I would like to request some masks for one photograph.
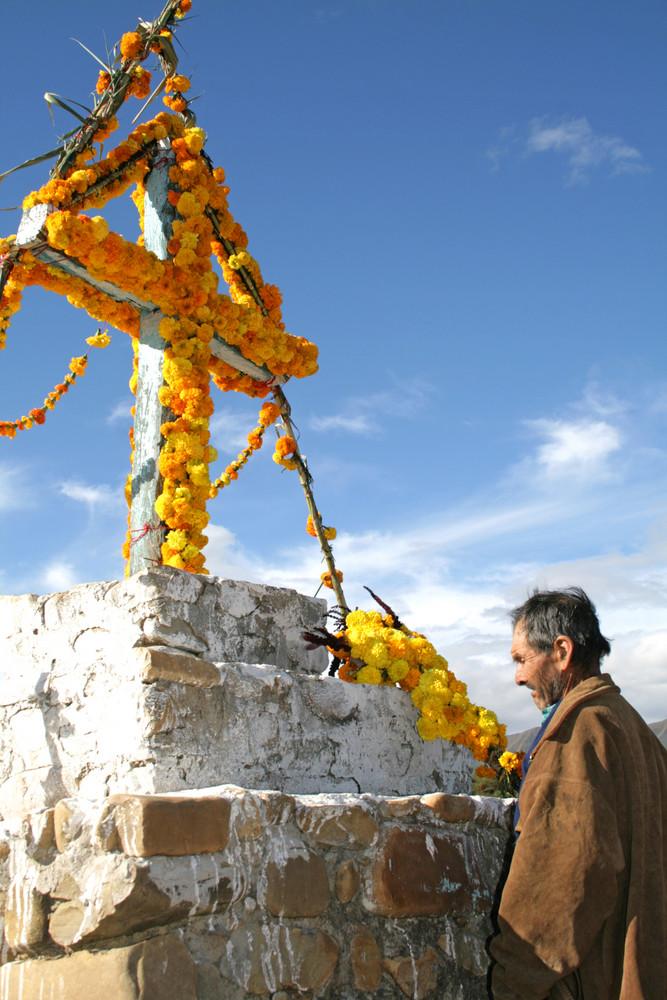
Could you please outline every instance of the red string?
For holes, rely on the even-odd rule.
[[[163,525],[151,526],[146,522],[142,528],[133,529],[129,530],[131,535],[140,532],[137,537],[130,540],[130,547],[131,547],[142,538],[151,530],[166,530]]]

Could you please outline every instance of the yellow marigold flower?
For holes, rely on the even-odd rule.
[[[356,682],[361,683],[375,684],[377,685],[382,684],[383,680],[382,674],[380,670],[372,666],[365,666],[359,670],[356,676]]]
[[[391,661],[386,669],[391,680],[396,683],[404,679],[409,674],[410,667],[407,661],[399,658]]]
[[[110,342],[111,337],[105,332],[98,330],[97,334],[85,339],[90,346],[101,348],[107,347]]]
[[[87,357],[83,356],[80,357],[72,358],[69,365],[70,371],[77,376],[85,373],[87,362]]]

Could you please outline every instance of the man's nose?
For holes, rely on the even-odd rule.
[[[515,683],[520,686],[525,685],[526,681],[523,668],[524,668],[524,664],[517,664],[515,672]]]

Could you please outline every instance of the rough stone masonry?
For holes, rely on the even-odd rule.
[[[510,803],[469,797],[471,754],[440,741],[422,743],[415,730],[416,712],[403,691],[346,684],[323,675],[325,655],[306,651],[300,632],[322,623],[326,605],[292,591],[159,569],[119,582],[91,584],[49,596],[0,597],[0,710],[2,714],[0,884],[6,902],[0,1000],[239,1000],[243,997],[308,998],[484,998],[490,916],[508,840]]]

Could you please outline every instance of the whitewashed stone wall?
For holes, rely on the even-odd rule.
[[[124,582],[82,585],[62,594],[0,598],[0,813],[5,819],[49,806],[67,795],[81,795],[93,799],[118,792],[167,792],[232,782],[246,788],[273,788],[294,792],[350,791],[401,794],[439,790],[462,793],[470,789],[472,755],[442,741],[422,742],[415,729],[417,714],[407,694],[396,689],[351,685],[326,676],[326,656],[322,650],[308,651],[301,633],[324,622],[325,602],[307,598],[292,591],[164,569],[142,573]]]
[[[326,654],[307,650],[300,634],[324,623],[325,603],[288,590],[192,575],[165,568],[138,574],[127,581],[89,584],[49,596],[0,597],[0,905],[4,914],[0,1000],[238,1000],[254,996],[285,1000],[399,1000],[483,1000],[491,910],[507,848],[510,804],[467,796],[474,763],[469,752],[440,741],[423,743],[415,730],[416,711],[407,695],[396,689],[351,685],[326,676]]]

